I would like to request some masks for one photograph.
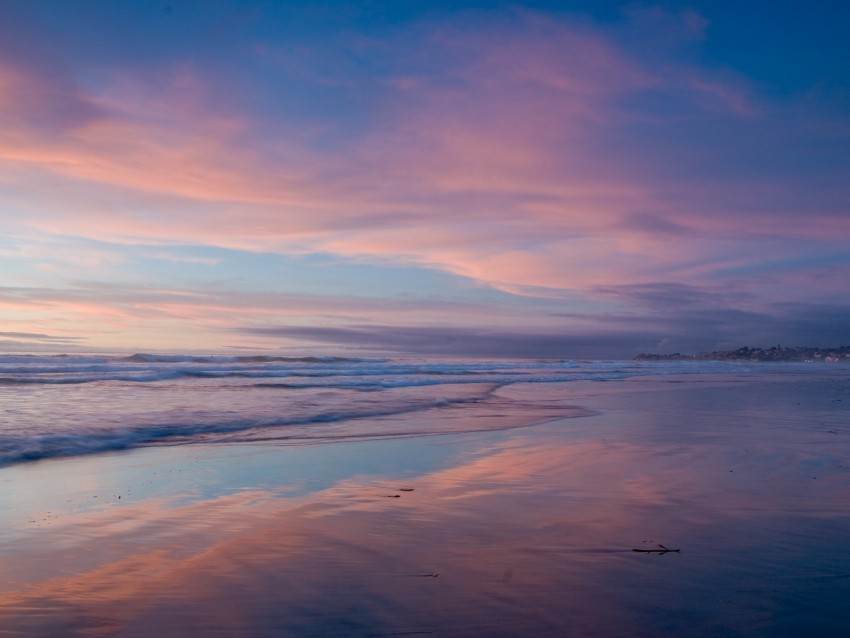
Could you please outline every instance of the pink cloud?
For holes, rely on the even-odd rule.
[[[494,326],[510,326],[526,314],[522,308],[430,297],[400,299],[388,299],[375,296],[332,296],[276,293],[267,291],[254,292],[220,287],[198,289],[76,282],[69,288],[0,288],[0,308],[9,328],[32,331],[36,327],[70,336],[90,337],[89,344],[101,347],[120,347],[131,342],[135,348],[209,348],[231,339],[235,331],[258,327],[244,342],[264,345],[286,343],[272,334],[263,337],[262,329],[290,325],[339,326],[355,323],[366,325],[380,323],[412,327],[438,325],[448,316],[453,317],[455,324],[475,326],[486,322]],[[525,327],[548,326],[550,318],[524,318]]]
[[[757,261],[759,233],[786,237],[800,233],[828,242],[848,236],[847,219],[823,213],[815,224],[801,215],[777,215],[783,226],[756,230],[749,212],[769,189],[783,188],[773,182],[704,181],[665,175],[662,158],[617,151],[646,113],[627,105],[648,95],[684,105],[670,120],[694,118],[733,121],[760,116],[743,82],[687,67],[648,68],[599,31],[567,24],[533,13],[521,13],[510,27],[484,25],[474,30],[435,25],[412,53],[394,43],[381,53],[427,60],[437,71],[417,72],[414,63],[383,78],[388,90],[376,108],[380,123],[331,150],[317,150],[295,121],[284,122],[275,137],[265,139],[258,114],[218,112],[203,73],[177,63],[161,85],[113,73],[101,73],[97,90],[48,79],[20,68],[0,67],[0,108],[7,124],[0,129],[0,163],[7,170],[6,185],[21,196],[28,217],[9,220],[14,225],[111,241],[212,244],[250,250],[329,251],[346,257],[404,261],[440,268],[511,292],[541,288],[586,291],[607,283],[637,283],[661,280],[705,281],[715,270]],[[73,119],[43,106],[55,97],[76,107]],[[705,27],[692,15],[680,26],[693,37]],[[773,211],[758,210],[756,218],[772,219]]]

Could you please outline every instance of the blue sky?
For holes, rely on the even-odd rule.
[[[0,347],[7,351],[55,350],[58,342],[78,349],[323,351],[491,356],[620,357],[643,351],[685,351],[780,343],[820,345],[850,344],[850,210],[849,44],[841,31],[850,10],[842,3],[695,2],[683,3],[474,2],[8,2],[0,6]]]

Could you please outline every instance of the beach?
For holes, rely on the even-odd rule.
[[[509,383],[489,391],[488,400],[378,416],[356,430],[363,436],[271,437],[255,433],[234,439],[151,445],[10,464],[0,469],[0,636],[764,636],[844,636],[850,628],[850,550],[850,386],[847,366],[761,364],[711,373],[637,375],[556,383]]]
[[[850,638],[850,36],[850,2],[490,1],[0,0],[0,638]]]

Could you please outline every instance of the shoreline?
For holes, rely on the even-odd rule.
[[[515,429],[301,446],[252,444],[152,448],[0,468],[5,523],[31,516],[1,532],[0,635],[184,635],[188,630],[227,635],[364,636],[426,631],[440,635],[679,635],[792,633],[796,623],[820,627],[825,636],[849,620],[842,604],[850,584],[838,577],[850,572],[850,560],[831,551],[850,521],[844,507],[850,488],[850,429],[846,418],[850,395],[841,374],[689,375],[569,384],[564,396],[546,397],[551,388],[511,388],[507,393],[585,407],[594,414]],[[682,552],[662,556],[632,552],[660,544]]]

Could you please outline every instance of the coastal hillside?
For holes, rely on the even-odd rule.
[[[665,354],[644,353],[637,355],[634,359],[643,361],[668,360],[712,360],[731,361],[735,360],[756,361],[816,361],[837,362],[843,360],[850,361],[850,346],[845,346],[830,348],[804,347],[785,347],[778,345],[767,349],[744,347],[734,350],[716,351],[693,354],[683,354],[679,353]]]

